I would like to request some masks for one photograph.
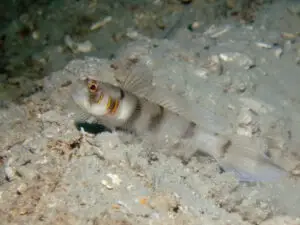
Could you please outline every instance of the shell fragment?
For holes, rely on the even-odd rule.
[[[219,55],[220,59],[221,59],[225,62],[231,62],[236,63],[240,66],[243,67],[248,70],[249,69],[255,66],[255,61],[251,57],[246,54],[237,52],[225,52],[227,53],[222,53]]]
[[[112,17],[110,16],[105,17],[103,20],[98,21],[94,23],[90,26],[90,30],[93,31],[97,29],[99,29],[106,25],[107,24],[112,21]]]

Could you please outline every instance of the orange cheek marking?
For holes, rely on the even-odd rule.
[[[119,103],[121,103],[117,100],[116,99],[115,104],[112,110],[111,109],[111,114],[115,114],[116,113],[118,108],[119,108]]]
[[[106,109],[107,107],[107,114],[114,115],[117,111],[119,107],[120,101],[116,99],[113,99],[110,97],[107,104]]]

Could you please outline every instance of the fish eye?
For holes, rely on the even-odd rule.
[[[96,92],[98,87],[97,84],[98,83],[94,80],[92,80],[88,82],[88,87],[91,93],[92,92]]]

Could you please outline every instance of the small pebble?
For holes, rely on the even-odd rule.
[[[296,176],[300,176],[300,169],[298,168],[296,168],[292,170],[291,173],[292,175]]]
[[[77,43],[77,50],[78,52],[87,53],[91,51],[92,51],[93,47],[93,44],[88,40],[86,41],[81,43]]]
[[[101,181],[102,185],[104,185],[108,190],[112,190],[113,188],[113,186],[109,184],[107,180],[103,180]]]
[[[126,34],[126,36],[132,39],[136,39],[140,36],[138,32],[134,30],[128,30]]]
[[[27,190],[28,186],[26,183],[22,183],[22,185],[21,183],[17,189],[17,194],[21,195],[22,194]]]
[[[262,42],[256,42],[256,46],[260,48],[271,49],[273,46],[274,45]]]
[[[247,88],[245,83],[240,83],[238,86],[238,92],[242,93],[246,91],[246,87]]]
[[[16,176],[16,172],[13,168],[9,166],[5,166],[4,171],[5,171],[5,175],[8,181],[12,181],[15,177]]]
[[[70,35],[66,35],[64,39],[65,45],[69,48],[75,53],[81,52],[84,53],[90,52],[93,48],[93,44],[88,40],[80,43],[76,43],[75,40],[74,42]]]
[[[111,179],[112,183],[119,186],[120,185],[122,181],[117,174],[114,174],[108,173],[107,176],[108,177]]]
[[[33,31],[32,34],[32,38],[35,40],[39,40],[40,36],[40,33],[37,31]]]
[[[200,27],[200,23],[196,21],[194,22],[188,26],[188,29],[191,31],[193,31],[199,28]]]
[[[207,35],[211,37],[212,38],[217,38],[228,32],[232,29],[232,26],[228,25],[223,26],[219,27],[217,27],[214,25],[210,26],[204,33],[204,35]]]
[[[192,28],[194,29],[198,29],[200,27],[200,23],[196,21],[192,23]]]
[[[252,68],[255,67],[255,60],[253,59],[249,56],[245,54],[237,52],[225,52],[220,54],[219,55],[220,59],[221,59],[225,62],[233,62],[237,64],[242,67],[243,67],[247,70]]]
[[[283,52],[282,48],[278,48],[276,49],[275,50],[275,55],[277,59],[280,59],[281,55],[282,57]]]
[[[195,71],[195,75],[201,78],[206,79],[207,79],[208,75],[208,70],[203,68],[200,69],[196,70]]]
[[[148,204],[149,199],[147,198],[149,197],[143,197],[139,198],[139,201],[138,202],[142,205],[144,205]]]

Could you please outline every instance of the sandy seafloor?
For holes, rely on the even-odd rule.
[[[191,102],[193,110],[197,111],[197,107],[208,109],[215,113],[213,122],[206,119],[212,116],[205,114],[204,125],[244,135],[258,137],[265,141],[264,149],[274,162],[289,172],[288,176],[271,183],[240,183],[231,173],[222,173],[214,160],[206,156],[199,156],[192,159],[185,165],[178,158],[164,155],[160,149],[151,153],[145,152],[139,139],[123,133],[104,132],[96,134],[80,132],[74,124],[74,114],[79,113],[70,103],[71,84],[81,75],[95,75],[105,81],[113,82],[114,73],[110,66],[112,61],[106,57],[91,57],[71,60],[63,69],[53,72],[39,81],[43,86],[43,90],[23,99],[21,105],[6,100],[1,103],[1,115],[0,206],[0,224],[89,224],[93,225],[108,224],[217,224],[232,225],[261,224],[265,225],[286,224],[300,224],[300,193],[299,168],[300,156],[298,135],[300,131],[300,72],[296,57],[299,57],[300,43],[296,33],[300,31],[300,19],[298,14],[286,9],[295,3],[295,11],[298,2],[278,1],[261,8],[253,24],[243,24],[231,19],[223,20],[215,24],[202,24],[198,31],[192,32],[184,26],[176,30],[169,40],[149,38],[138,33],[132,36],[132,41],[115,55],[117,59],[133,54],[138,54],[146,61],[154,76],[154,85],[171,89],[184,97]]]

